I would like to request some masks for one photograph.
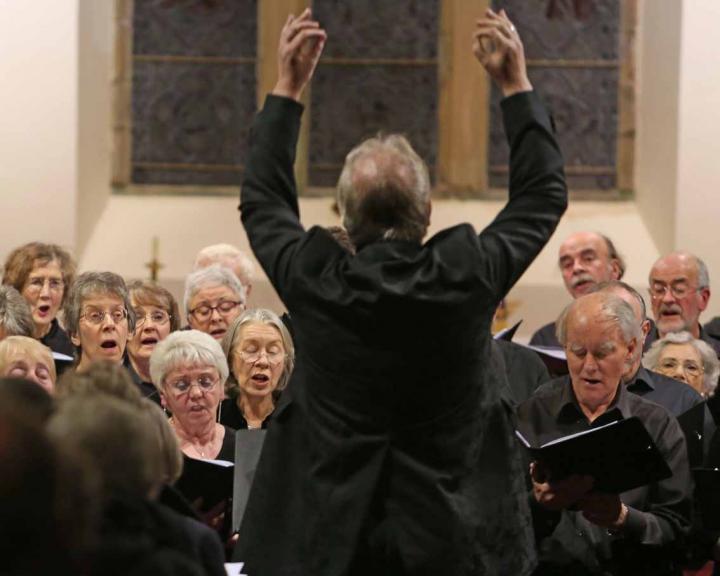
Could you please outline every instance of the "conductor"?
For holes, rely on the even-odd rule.
[[[429,170],[402,135],[387,135],[365,140],[348,154],[336,191],[342,222],[357,252],[353,255],[320,226],[305,230],[300,221],[293,167],[302,111],[299,100],[314,71],[327,37],[308,9],[298,17],[289,16],[279,38],[279,80],[253,123],[249,156],[241,194],[242,221],[255,254],[290,314],[299,351],[295,376],[272,419],[241,529],[234,559],[245,561],[245,572],[264,576],[289,575],[411,574],[416,575],[525,574],[533,569],[535,557],[523,468],[511,434],[509,409],[490,359],[490,327],[495,308],[547,242],[568,204],[562,162],[551,120],[528,81],[521,39],[505,13],[489,11],[477,23],[472,51],[503,94],[502,112],[510,150],[509,202],[479,235],[469,223],[447,228],[423,243],[431,213]]]

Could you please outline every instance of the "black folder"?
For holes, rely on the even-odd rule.
[[[592,476],[594,480],[593,491],[617,494],[670,477],[672,473],[641,421],[635,416],[557,439],[542,445],[534,446],[517,430],[516,435],[529,451],[533,459],[543,464],[554,481],[574,474]]]
[[[206,512],[225,500],[229,505],[233,495],[234,473],[234,467],[233,463],[220,464],[221,461],[201,460],[184,456],[184,465],[182,474],[176,483],[175,488],[192,504],[202,497],[202,503],[199,509],[200,512]]]
[[[678,422],[685,435],[689,462],[691,468],[701,467],[704,461],[705,429],[705,421],[706,403],[702,401],[677,417]]]
[[[492,337],[497,340],[504,340],[510,342],[512,342],[515,335],[519,327],[522,323],[522,320],[517,322],[517,323],[510,327],[499,331]]]
[[[695,484],[695,490],[694,494],[695,502],[695,509],[699,514],[701,518],[703,528],[709,530],[720,530],[720,469],[715,468],[713,469],[696,469],[692,471]]]
[[[240,430],[236,432],[235,455],[235,480],[233,496],[232,527],[233,532],[239,531],[248,501],[253,480],[264,442],[266,431],[261,429],[254,429],[250,430]]]

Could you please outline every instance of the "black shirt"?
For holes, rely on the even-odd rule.
[[[720,339],[720,317],[713,317],[710,321],[706,323],[703,327],[705,331],[709,336],[713,338]]]
[[[152,382],[144,382],[142,379],[134,369],[131,362],[127,356],[126,356],[123,362],[123,365],[127,370],[133,381],[139,389],[143,397],[147,398],[161,406],[161,401],[159,392]]]
[[[565,510],[559,513],[549,511],[537,504],[532,496],[534,524],[539,543],[540,565],[536,574],[571,574],[575,576],[587,574],[650,574],[654,576],[678,574],[679,545],[689,526],[691,510],[691,481],[684,436],[676,419],[660,406],[627,391],[621,386],[614,402],[606,412],[590,423],[578,405],[568,377],[554,379],[540,387],[533,396],[518,408],[518,427],[523,434],[537,442],[543,443],[620,419],[636,416],[641,420],[673,472],[670,478],[619,495],[628,509],[626,524],[619,534],[611,534],[606,530],[587,521],[580,512]]]
[[[248,429],[248,424],[237,404],[236,398],[233,397],[223,400],[220,407],[220,413],[219,422],[222,424],[235,430]],[[261,428],[266,429],[272,413],[271,413],[263,420]]]
[[[689,385],[659,373],[648,370],[641,366],[635,375],[626,385],[628,390],[666,408],[670,413],[677,417],[699,403],[703,402],[702,396]]]
[[[66,331],[62,328],[60,326],[57,319],[53,319],[50,326],[48,333],[39,340],[42,343],[53,351],[72,357],[74,357],[75,349]]]
[[[220,451],[215,459],[218,460],[223,460],[231,462],[235,462],[235,451],[236,439],[235,430],[227,426],[223,426],[225,430],[224,436]]]
[[[714,337],[700,325],[698,325],[699,329],[699,339],[704,341],[712,347],[720,359],[720,339]],[[654,324],[647,336],[644,349],[647,350],[651,344],[660,338],[657,328]]]

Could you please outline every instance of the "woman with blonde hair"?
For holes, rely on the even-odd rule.
[[[220,421],[234,429],[266,428],[279,394],[288,384],[294,365],[294,346],[292,337],[280,318],[273,312],[267,309],[257,308],[246,311],[234,321],[223,340],[223,350],[228,362],[230,374],[226,388],[228,398],[222,403]]]
[[[19,378],[35,382],[51,394],[54,394],[57,377],[54,360],[50,349],[33,338],[22,336],[9,336],[0,342],[0,377]]]

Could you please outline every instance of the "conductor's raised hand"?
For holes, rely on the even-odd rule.
[[[488,8],[484,18],[477,19],[473,45],[473,53],[500,89],[505,97],[520,92],[532,90],[532,86],[527,76],[526,64],[522,42],[516,29],[503,10],[498,13]]]
[[[319,25],[317,21],[312,20],[312,13],[308,7],[300,16],[296,17],[290,14],[281,32],[278,49],[278,82],[271,93],[299,100],[305,87],[311,78],[322,52],[326,38],[326,33]]]

